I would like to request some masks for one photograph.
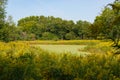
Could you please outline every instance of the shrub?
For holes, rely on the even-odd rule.
[[[2,47],[0,49],[0,80],[119,80],[120,78],[120,55],[113,56],[111,53],[103,54],[93,54],[85,56],[76,56],[69,53],[58,54],[54,53],[47,52],[37,47],[29,46],[29,44],[27,44],[11,42],[12,43],[0,43],[0,44]]]

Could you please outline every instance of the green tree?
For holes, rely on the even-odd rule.
[[[67,40],[72,40],[76,39],[76,36],[74,32],[70,32],[66,34],[65,37]]]
[[[6,14],[5,7],[7,3],[7,0],[0,0],[0,29],[3,28],[5,20]]]
[[[100,15],[96,17],[95,21],[94,22],[92,28],[91,26],[91,30],[93,34],[96,33],[98,37],[101,33],[105,38],[110,39],[114,42],[114,46],[117,47],[119,46],[120,34],[120,21],[119,23],[120,17],[120,13],[119,15],[120,11],[120,0],[115,0],[112,4],[108,4],[104,9]]]
[[[55,34],[48,32],[44,32],[42,35],[42,39],[45,40],[58,40],[58,38]]]
[[[27,35],[32,34],[33,35],[34,34],[36,39],[40,39],[42,35],[42,33],[47,31],[46,24],[47,26],[47,21],[46,17],[42,16],[29,16],[31,17],[26,17],[19,20],[18,22],[18,26],[23,32],[24,33],[29,34]]]
[[[74,31],[81,39],[85,39],[89,37],[90,32],[89,28],[91,24],[92,23],[90,23],[86,21],[78,20],[80,21],[77,21],[75,28],[74,26]]]
[[[17,29],[17,27],[16,27],[14,22],[13,21],[11,16],[9,16],[7,20],[4,24],[4,26],[1,30],[0,28],[0,36],[2,37],[0,37],[2,41],[5,41],[6,42],[18,40],[19,36]]]
[[[111,6],[114,13],[115,18],[114,16],[112,23],[111,24],[112,29],[110,33],[110,36],[114,43],[114,46],[120,48],[119,42],[120,38],[120,21],[119,23],[120,17],[120,13],[119,15],[120,11],[120,1],[119,0],[115,0],[113,4],[108,4]]]
[[[105,7],[101,14],[95,18],[97,19],[94,20],[94,22],[90,28],[91,28],[91,32],[93,36],[97,38],[99,37],[103,38],[101,37],[106,38],[110,38],[109,34],[110,34],[111,29],[112,31],[112,26],[111,25],[113,24],[111,24],[113,21],[115,16],[113,10],[110,8],[109,7]],[[94,34],[95,33],[97,34]]]
[[[79,38],[77,37],[82,37],[83,40],[83,38],[85,39],[89,37],[89,32],[90,34],[89,27],[91,23],[90,23],[86,21],[77,22],[77,26],[72,20],[67,21],[69,20],[63,20],[60,18],[56,18],[52,16],[45,17],[43,16],[29,16],[31,17],[26,17],[19,20],[18,23],[19,29],[20,27],[22,31],[27,34],[31,34],[31,33],[35,35],[36,37],[36,39],[42,39],[40,38],[45,39],[45,35],[44,38],[43,38],[43,34],[44,32],[46,36],[46,31],[48,36],[48,31],[50,36],[51,34],[51,33],[55,35],[56,36],[58,37],[56,38],[63,40],[68,39],[74,39],[72,38],[76,39],[76,36],[78,40]],[[50,38],[48,39],[53,39],[51,38]],[[69,38],[68,37],[69,35]],[[53,38],[54,40],[54,37]]]

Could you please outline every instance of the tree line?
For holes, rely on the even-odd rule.
[[[106,5],[99,15],[97,16],[96,17],[93,23],[87,22],[89,21],[84,21],[80,20],[76,22],[75,22],[71,20],[63,20],[62,18],[56,17],[58,18],[51,16],[31,16],[23,18],[19,20],[17,25],[15,25],[13,21],[11,15],[6,21],[5,18],[6,14],[5,9],[5,5],[6,7],[7,0],[1,0],[0,3],[0,40],[2,41],[6,41],[6,42],[10,41],[21,40],[63,40],[80,39],[112,39],[110,40],[114,41],[115,45],[118,45],[118,43],[120,36],[120,21],[119,23],[120,17],[120,0],[115,0],[113,3]]]
[[[69,20],[64,20],[60,18],[56,18],[52,16],[44,17],[46,16],[31,16],[29,17],[23,18],[18,21],[18,25],[17,25],[20,30],[22,30],[23,34],[24,32],[24,37],[28,37],[25,39],[36,39],[51,40],[64,40],[79,39],[85,39],[89,37],[88,27],[92,24],[86,21],[81,21],[81,20],[76,23],[76,24],[71,20],[67,21]]]

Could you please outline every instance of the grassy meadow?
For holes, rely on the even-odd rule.
[[[0,42],[0,80],[120,80],[120,55],[114,55],[113,53],[114,49],[111,46],[112,43],[107,41],[89,40],[78,40],[80,41],[74,40],[70,40],[72,41],[22,41],[12,42],[6,43]],[[84,54],[88,53],[90,53],[84,56],[80,55],[77,54]]]
[[[90,53],[82,51],[86,46],[84,45],[55,45],[49,44],[51,45],[38,45],[35,47],[40,47],[42,49],[46,51],[48,51],[52,53],[59,53],[57,54],[64,53],[69,53],[75,55],[85,55]]]

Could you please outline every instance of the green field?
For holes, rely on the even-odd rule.
[[[80,55],[89,54],[89,53],[81,51],[87,46],[85,45],[54,45],[50,44],[52,45],[36,45],[38,46],[42,49],[46,51],[52,52],[55,53],[68,53]]]
[[[35,46],[42,49],[42,50],[46,51],[50,53],[70,53],[76,55],[84,55],[92,53],[107,53],[107,52],[112,50],[110,46],[112,44],[109,40],[109,42],[97,40],[62,40],[64,41],[60,40],[62,41],[34,41],[24,42],[22,43],[27,43],[31,45],[31,46]]]

